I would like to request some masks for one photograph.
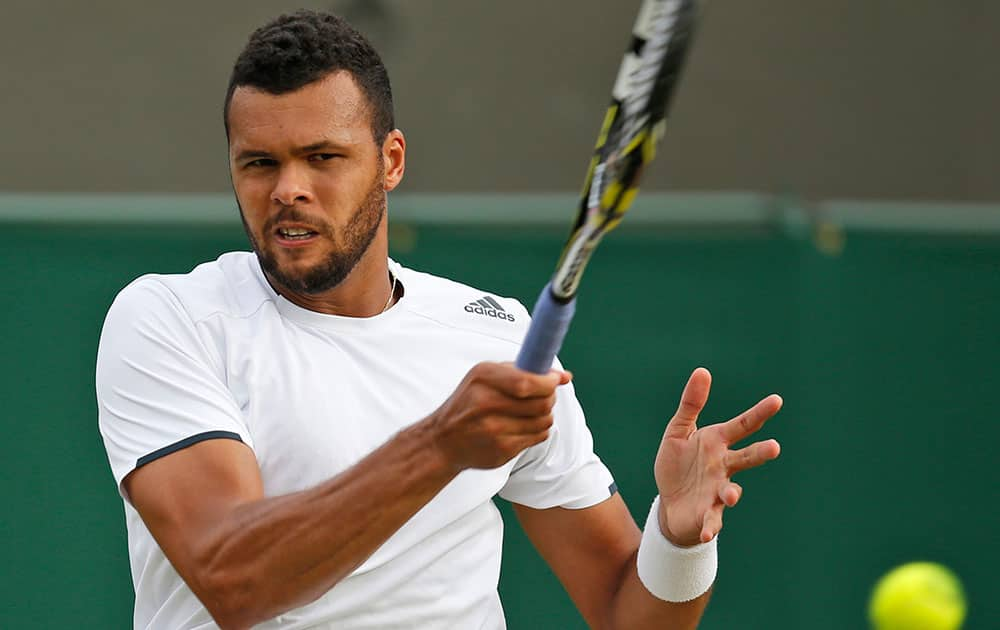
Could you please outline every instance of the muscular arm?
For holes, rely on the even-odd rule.
[[[354,466],[326,482],[306,491],[265,499],[259,469],[251,450],[236,440],[207,440],[145,465],[127,476],[123,482],[132,502],[171,563],[222,628],[245,628],[315,600],[356,568],[463,469],[498,467],[526,448],[547,438],[555,387],[568,381],[569,374],[530,375],[505,365],[483,364],[473,369],[451,397],[434,414],[403,431]]]
[[[257,463],[250,449],[238,442],[223,439],[202,442],[138,469],[123,482],[134,504],[169,560],[223,628],[244,628],[316,599],[360,564],[457,474],[432,446],[430,432],[419,425],[404,432],[337,477],[309,490],[265,499]]]
[[[519,521],[536,548],[558,577],[589,626],[596,629],[692,629],[697,626],[709,599],[708,593],[689,602],[679,603],[666,602],[651,595],[638,579],[635,560],[642,534],[627,509],[620,495],[616,494],[609,499],[592,507],[580,510],[557,508],[538,510],[518,505],[514,506]]]

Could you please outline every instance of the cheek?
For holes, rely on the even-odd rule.
[[[257,177],[253,178],[249,177],[238,178],[234,176],[233,181],[234,191],[246,222],[255,230],[259,229],[266,216],[270,201],[270,188],[264,179]]]
[[[311,178],[310,185],[315,195],[321,199],[326,200],[335,200],[339,197],[345,196],[353,187],[353,181],[350,173],[346,173],[345,169],[339,168],[327,167],[325,171],[318,176]]]
[[[314,178],[312,183],[314,192],[323,207],[330,209],[338,222],[349,219],[369,195],[373,182],[374,173],[370,173],[360,169],[345,169],[325,177]]]
[[[237,194],[242,198],[252,199],[267,198],[272,187],[267,178],[259,174],[247,175],[234,174],[232,179],[234,188]]]

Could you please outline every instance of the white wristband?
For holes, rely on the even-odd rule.
[[[678,547],[665,538],[660,530],[658,513],[660,504],[658,495],[654,500],[649,513],[638,552],[637,563],[638,576],[648,591],[659,599],[674,602],[684,602],[692,600],[707,592],[714,582],[717,571],[717,536],[708,542],[689,547]]]

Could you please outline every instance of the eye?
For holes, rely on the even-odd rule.
[[[328,161],[338,157],[342,157],[341,155],[333,153],[316,153],[309,156],[309,161],[319,162]]]
[[[275,166],[277,163],[277,161],[269,158],[260,158],[247,162],[245,165],[246,168],[261,168]]]

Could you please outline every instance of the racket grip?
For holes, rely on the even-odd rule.
[[[568,302],[559,302],[553,297],[549,282],[543,289],[532,311],[532,321],[516,360],[516,367],[538,374],[545,374],[550,370],[554,359],[561,346],[575,312],[575,296]]]

